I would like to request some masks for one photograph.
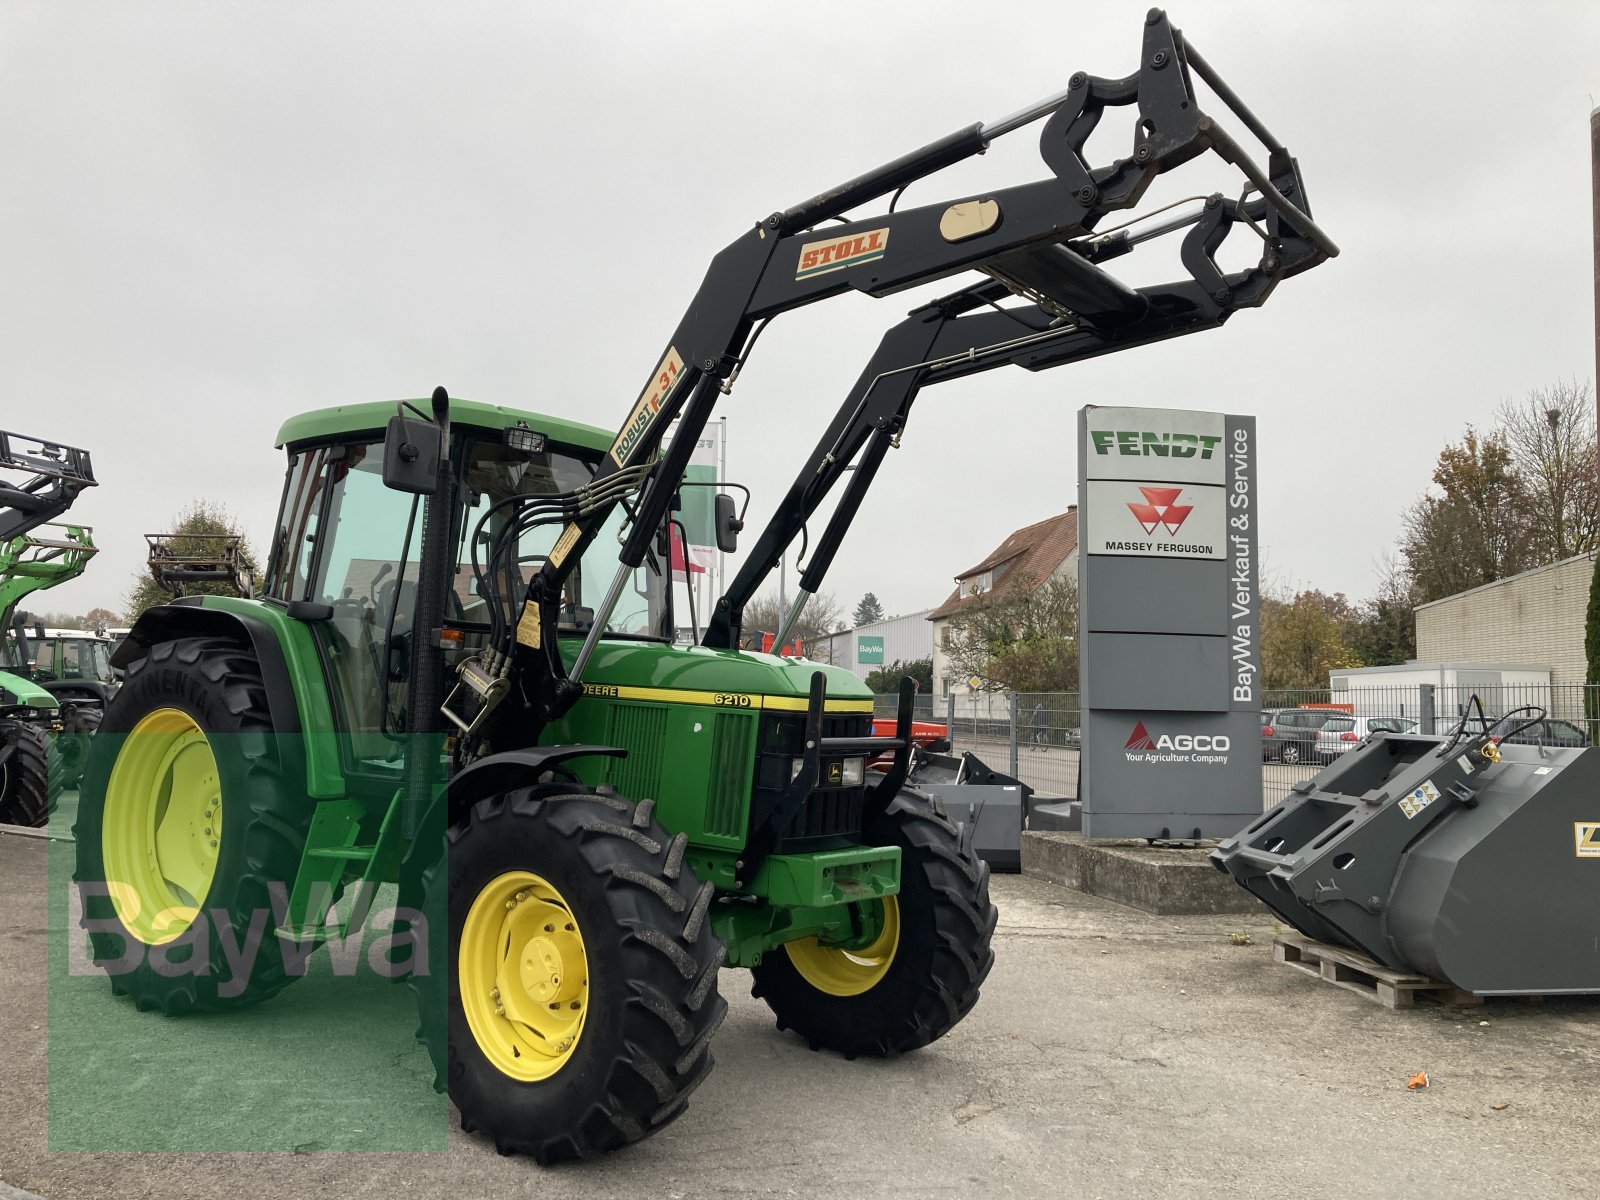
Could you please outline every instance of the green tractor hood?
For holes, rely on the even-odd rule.
[[[58,706],[58,702],[52,693],[29,680],[9,672],[0,671],[0,709],[19,707],[55,710]]]
[[[682,647],[650,642],[601,641],[582,680],[588,694],[656,699],[730,707],[804,710],[813,674],[820,671],[826,677],[829,710],[848,708],[871,712],[872,694],[863,682],[849,669],[769,654],[698,646]],[[579,647],[579,639],[562,639],[563,658],[569,666]]]

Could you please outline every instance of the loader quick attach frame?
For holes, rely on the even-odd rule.
[[[719,397],[730,390],[764,324],[781,313],[854,290],[877,298],[971,269],[987,277],[918,308],[889,331],[707,623],[705,646],[737,647],[745,604],[843,474],[854,470],[802,573],[799,594],[776,638],[780,645],[818,587],[887,451],[898,444],[919,388],[1009,364],[1038,370],[1219,326],[1237,309],[1261,305],[1280,281],[1339,253],[1311,216],[1296,161],[1157,8],[1146,16],[1140,67],[1121,80],[1074,73],[1066,90],[994,122],[975,124],[764,219],[718,254],[590,486],[646,472],[615,577],[569,670],[555,636],[564,580],[618,499],[612,498],[567,522],[549,557],[529,583],[508,658],[514,657],[522,715],[498,723],[496,746],[533,745],[544,722],[562,715],[582,694],[581,679],[630,572],[643,562],[685,473],[689,457]],[[997,139],[1042,119],[1041,154],[1052,176],[1036,182],[903,210],[893,202],[913,182],[983,151]],[[1238,168],[1245,180],[1239,199],[1213,193],[1188,211],[1096,232],[1105,216],[1135,206],[1157,176],[1209,151]],[[1100,265],[1155,237],[1181,230],[1185,279],[1155,287],[1129,288]],[[1137,106],[1134,140],[1126,156],[1098,168],[1084,159],[1084,143],[1108,109]],[[1266,148],[1262,167],[1201,107],[1194,84],[1196,76]],[[1240,224],[1262,240],[1261,259],[1248,270],[1224,273],[1214,258],[1224,239]],[[888,210],[868,216],[844,214],[894,192]],[[666,454],[657,459],[662,434],[680,421]],[[1025,303],[1001,308],[1011,295]]]
[[[55,524],[63,536],[43,536],[33,533],[67,511],[85,488],[97,486],[88,451],[7,431],[0,431],[0,637],[12,627],[12,617],[19,600],[32,592],[57,585],[80,575],[96,551],[89,528],[70,524]]]
[[[214,583],[230,586],[241,596],[250,597],[253,591],[253,576],[245,561],[242,535],[173,533],[169,534],[147,534],[147,565],[152,581],[175,598],[185,596],[191,584]]]
[[[89,453],[84,450],[11,432],[0,431],[0,544],[8,543],[39,526],[53,521],[70,508],[82,490],[96,485]],[[10,473],[21,473],[21,480],[12,477]]]

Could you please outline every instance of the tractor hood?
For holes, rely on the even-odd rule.
[[[812,675],[820,670],[826,677],[829,700],[846,699],[862,703],[869,712],[873,694],[853,672],[841,667],[761,653],[694,646],[673,646],[649,642],[600,641],[583,680],[589,691],[604,687],[659,689],[722,696],[798,699],[803,702],[809,692]],[[580,644],[578,639],[562,639],[563,659],[570,665]],[[705,703],[729,703],[707,698]]]
[[[0,671],[0,707],[19,706],[42,709],[54,709],[58,707],[57,699],[49,691],[30,681],[12,673]]]

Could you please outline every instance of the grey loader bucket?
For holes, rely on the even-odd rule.
[[[1322,942],[1351,947],[1396,970],[1420,973],[1481,995],[1600,993],[1600,749],[1501,744],[1479,733],[1465,739],[1383,734],[1293,790],[1287,799],[1214,850],[1211,860],[1303,934]]]
[[[908,784],[942,802],[950,819],[974,826],[974,848],[994,872],[1020,872],[1020,837],[1026,808],[1033,788],[989,767],[970,752],[955,756],[918,752],[908,777]]]

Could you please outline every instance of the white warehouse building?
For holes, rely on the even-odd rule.
[[[863,680],[872,672],[893,663],[931,659],[933,652],[933,633],[927,619],[930,608],[915,613],[886,619],[817,639],[814,645],[807,648],[807,655],[815,660],[852,669]]]

